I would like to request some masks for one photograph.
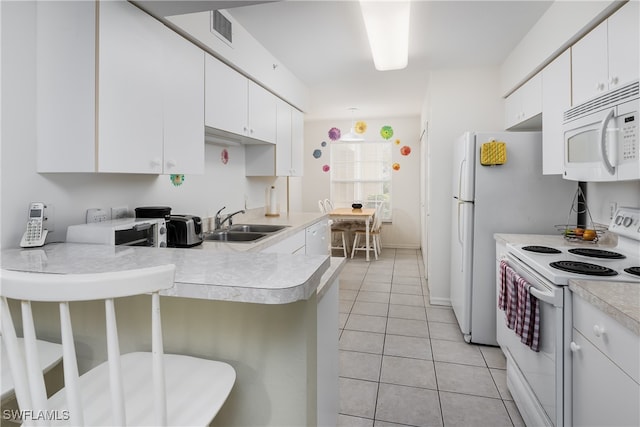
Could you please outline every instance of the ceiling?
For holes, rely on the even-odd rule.
[[[298,0],[285,0],[272,2],[256,2],[174,1],[157,3],[189,5],[203,10],[217,3],[217,7],[234,5],[227,10],[250,34],[307,86],[310,92],[310,106],[306,116],[306,120],[323,119],[352,118],[349,108],[356,107],[360,116],[369,118],[386,116],[419,115],[426,92],[429,70],[499,66],[553,2],[537,0],[487,1],[478,0],[458,1],[413,0],[411,6],[409,65],[405,70],[379,72],[375,70],[358,1]]]

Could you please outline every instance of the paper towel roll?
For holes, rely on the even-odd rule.
[[[278,214],[277,197],[277,192],[275,188],[275,186],[271,186],[269,190],[269,205],[267,211],[268,214],[273,215]]]

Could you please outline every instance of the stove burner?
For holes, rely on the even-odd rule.
[[[587,275],[594,276],[614,276],[618,274],[617,272],[609,268],[603,266],[587,263],[576,261],[559,261],[550,263],[551,267],[568,272]]]
[[[640,267],[636,266],[632,267],[631,267],[624,269],[625,272],[631,274],[631,275],[640,276]]]
[[[561,253],[561,251],[557,249],[549,247],[543,246],[537,246],[534,245],[530,246],[526,246],[522,247],[522,249],[528,251],[537,253],[550,254],[557,254]]]
[[[596,258],[607,259],[623,259],[627,257],[619,253],[605,250],[590,248],[575,248],[573,249],[569,249],[568,252],[579,255]]]

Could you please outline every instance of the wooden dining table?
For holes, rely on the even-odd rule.
[[[350,208],[335,208],[328,213],[330,218],[336,220],[341,220],[362,221],[365,223],[366,249],[366,261],[370,261],[370,257],[369,253],[370,247],[370,231],[372,220],[376,210],[375,208],[367,208],[355,209],[348,207]]]

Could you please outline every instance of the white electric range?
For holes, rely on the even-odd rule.
[[[504,260],[516,273],[532,285],[530,293],[538,299],[540,324],[540,348],[537,353],[521,343],[519,337],[504,323],[504,313],[497,308],[497,340],[507,358],[507,385],[527,425],[571,426],[571,354],[569,350],[572,333],[572,296],[567,285],[570,279],[640,283],[640,208],[619,208],[607,230],[617,238],[617,243],[609,246],[587,242],[580,243],[557,239],[561,244],[542,246],[534,242],[530,244],[507,244],[508,252]]]

